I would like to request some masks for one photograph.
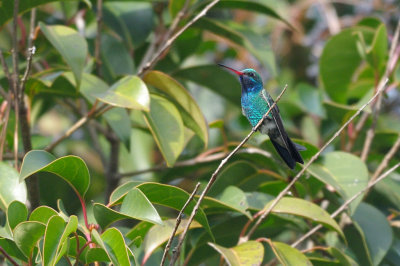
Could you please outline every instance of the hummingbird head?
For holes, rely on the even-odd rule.
[[[263,89],[263,83],[261,78],[259,74],[253,69],[245,69],[241,71],[236,70],[226,66],[219,64],[219,65],[228,69],[238,75],[242,86],[242,92],[257,92]]]

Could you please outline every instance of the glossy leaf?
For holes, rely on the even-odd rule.
[[[162,224],[162,221],[156,210],[147,197],[138,188],[133,188],[126,194],[122,202],[121,206],[120,211],[116,211],[109,208],[101,204],[97,203],[94,204],[94,214],[96,219],[99,224],[103,229],[108,227],[112,223],[119,220],[124,219],[136,219],[158,224]]]
[[[100,93],[95,94],[98,100],[114,106],[132,109],[142,110],[148,112],[149,110],[150,99],[148,90],[145,84],[139,77],[135,76],[126,76],[110,87],[106,92]]]
[[[371,205],[365,203],[361,203],[356,210],[352,216],[353,221],[359,226],[355,227],[360,231],[362,236],[362,240],[365,244],[363,245],[367,248],[366,252],[370,258],[373,265],[379,265],[385,256],[389,249],[392,243],[393,233],[391,228],[385,216],[377,209]],[[349,243],[351,247],[352,243],[349,237]],[[356,253],[357,257],[358,257],[362,254]]]
[[[86,263],[93,263],[97,261],[100,262],[110,262],[110,257],[109,259],[108,255],[104,249],[100,248],[91,248],[87,251],[86,258]]]
[[[79,87],[81,80],[83,70],[88,52],[87,44],[85,38],[80,35],[77,31],[69,27],[63,26],[62,25],[48,26],[41,22],[40,21],[39,26],[41,30],[45,36],[57,50],[62,56],[71,69],[74,74],[75,80]]]
[[[325,226],[336,231],[344,237],[343,233],[340,227],[335,220],[331,218],[329,214],[323,209],[317,205],[309,201],[298,198],[283,197],[272,210],[272,213],[283,213],[295,215],[304,217],[309,219],[315,222],[320,223]],[[266,205],[264,209],[268,209],[272,202],[272,201]]]
[[[359,27],[360,28],[354,27],[356,28],[346,29],[331,38],[326,44],[322,53],[320,61],[320,74],[322,83],[327,93],[333,101],[340,103],[346,103],[348,86],[353,82],[354,77],[353,77],[362,60],[362,53],[368,51],[360,51],[364,48],[360,48],[363,42],[369,43],[369,39],[371,39],[373,34],[373,30]]]
[[[103,114],[103,116],[122,142],[127,146],[129,146],[128,144],[130,139],[131,125],[131,121],[128,114],[126,110],[122,108],[114,108]],[[93,104],[96,100],[96,94],[101,93],[105,93],[108,89],[108,85],[103,81],[97,77],[87,73],[83,73],[80,91],[83,95],[89,102]]]
[[[162,224],[162,221],[156,210],[144,193],[140,189],[135,188],[126,194],[121,206],[120,212],[127,215],[135,217],[141,217],[141,220],[152,222],[158,224]]]
[[[278,242],[271,242],[273,241],[269,242],[276,256],[280,263],[284,265],[291,266],[311,266],[312,264],[305,255],[298,250],[284,243]]]
[[[199,107],[193,98],[183,86],[175,80],[169,76],[161,72],[157,71],[150,71],[145,75],[143,79],[146,83],[151,85],[155,87],[165,93],[178,103],[179,106],[183,109],[181,113],[183,121],[187,127],[194,131],[202,140],[204,142],[204,146],[207,147],[208,141],[208,131],[207,124],[203,115]]]
[[[366,187],[369,179],[368,174],[368,170],[364,162],[362,162],[360,158],[351,154],[337,151],[338,152],[330,152],[324,156],[322,165],[316,164],[314,163],[307,171],[323,182],[332,186],[337,190],[344,200],[348,199],[358,192]],[[362,195],[350,204],[350,212],[353,213],[362,199]]]
[[[33,250],[37,243],[43,236],[45,232],[46,226],[42,223],[34,221],[27,221],[21,223],[16,226],[13,232],[14,240],[16,244],[26,257],[31,257]]]
[[[114,228],[110,228],[103,232],[99,238],[97,231],[93,230],[92,235],[94,236],[93,240],[98,244],[106,251],[107,255],[111,262],[115,265],[129,265],[129,259],[124,239],[121,233],[118,229]]]
[[[27,257],[23,254],[16,244],[15,242],[10,239],[2,238],[0,236],[0,245],[5,251],[9,255],[12,257],[16,258],[25,262],[29,262],[28,261]]]
[[[261,265],[264,255],[264,249],[263,245],[259,242],[255,241],[249,241],[236,246],[230,248],[226,248],[218,245],[214,243],[208,243],[212,247],[222,255],[227,263],[231,266],[240,266],[240,265],[244,266]]]
[[[150,112],[144,114],[146,122],[168,166],[173,166],[184,147],[184,128],[181,116],[177,108],[170,102],[164,98],[153,94],[151,98]]]
[[[22,202],[26,202],[27,198],[27,193],[26,186],[24,182],[19,182],[18,172],[11,166],[4,162],[0,162],[0,207],[4,212],[7,210],[8,206],[12,201],[16,200]]]
[[[12,230],[20,223],[27,220],[28,214],[28,210],[26,206],[22,203],[18,201],[12,201],[8,207],[7,212],[7,220],[8,224]]]
[[[298,92],[301,103],[305,108],[307,111],[318,116],[323,118],[326,116],[326,112],[322,104],[322,101],[323,97],[321,91],[305,83],[301,83],[297,85],[296,89]]]
[[[110,197],[110,201],[111,205],[113,205],[121,203],[128,192],[134,187],[136,187],[142,191],[150,201],[154,204],[166,206],[177,210],[181,209],[189,198],[190,194],[180,188],[173,186],[164,184],[156,183],[146,183],[138,184],[134,182],[128,182],[119,187],[112,193]],[[212,235],[211,230],[208,223],[207,218],[202,208],[195,214],[195,220],[198,222]],[[195,205],[195,201],[191,201],[187,206],[184,212],[189,217]]]
[[[154,225],[147,233],[144,239],[143,244],[144,252],[145,252],[144,256],[148,258],[156,248],[160,246],[164,243],[167,242],[171,235],[176,223],[176,219],[172,219],[164,221],[163,225]],[[182,233],[187,224],[187,220],[182,220],[176,232],[176,236]],[[192,222],[189,229],[198,228],[202,226],[196,222]]]
[[[173,76],[179,79],[191,81],[210,89],[238,106],[240,102],[241,92],[240,84],[235,76],[220,67],[216,65],[204,65],[200,66],[191,67],[179,70],[175,72]]]
[[[84,196],[89,186],[90,181],[90,177],[88,169],[85,162],[80,158],[76,156],[67,156],[57,159],[51,154],[45,151],[34,150],[27,153],[24,158],[21,168],[20,177],[20,181],[38,172],[43,171],[52,173],[57,175],[65,180],[79,195]]]
[[[248,209],[248,204],[246,196],[244,192],[240,189],[234,186],[228,186],[222,193],[219,198],[219,200],[227,204],[228,205],[233,206],[237,209],[242,210],[240,211],[244,212]]]

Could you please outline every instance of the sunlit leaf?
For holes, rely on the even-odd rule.
[[[89,186],[90,181],[90,177],[88,169],[85,162],[80,158],[76,156],[67,156],[57,159],[51,154],[45,151],[34,150],[27,153],[24,158],[21,168],[20,176],[20,180],[23,180],[28,177],[38,172],[44,171],[52,173],[57,175],[65,180],[80,196],[84,196]]]
[[[62,25],[48,26],[41,22],[39,24],[41,30],[46,37],[63,57],[64,59],[70,67],[74,75],[76,82],[79,86],[86,58],[88,53],[88,49],[86,41],[84,37],[80,35],[77,31],[69,27],[63,26]]]
[[[287,266],[312,266],[312,264],[305,255],[298,250],[284,243],[280,242],[271,242],[273,241],[269,242],[276,256],[280,263]]]
[[[224,258],[227,263],[231,266],[238,266],[242,265],[244,266],[261,265],[264,255],[264,248],[262,244],[256,241],[249,241],[236,246],[230,248],[226,248],[218,245],[214,243],[209,243],[209,245],[219,252]]]
[[[17,200],[21,202],[26,202],[27,198],[27,192],[25,182],[19,182],[18,172],[13,167],[8,164],[4,162],[0,162],[0,207],[3,211],[7,211],[8,206],[12,201]]]
[[[178,157],[181,153],[184,147],[184,128],[181,116],[177,108],[170,102],[164,98],[153,94],[151,98],[150,112],[145,114],[145,120],[168,166],[173,166]]]

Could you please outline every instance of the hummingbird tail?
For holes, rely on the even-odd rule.
[[[292,142],[290,138],[288,137],[287,136],[286,140],[289,150],[283,147],[277,143],[277,142],[272,139],[270,139],[271,141],[278,153],[288,166],[289,168],[294,169],[296,162],[298,162],[302,164],[304,164],[304,162],[301,156],[298,151],[296,144]],[[302,146],[304,149],[306,148]]]

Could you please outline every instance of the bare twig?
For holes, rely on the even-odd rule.
[[[375,94],[369,101],[359,108],[357,112],[338,130],[329,140],[310,160],[303,168],[292,180],[286,187],[285,189],[281,191],[279,195],[277,196],[269,207],[269,208],[264,211],[263,215],[261,215],[245,237],[239,240],[240,243],[247,241],[255,231],[261,223],[269,214],[276,205],[281,199],[291,188],[302,175],[306,170],[319,156],[332,142],[336,137],[340,135],[340,134],[353,119],[359,115],[363,109],[373,101],[374,101],[377,96],[384,90],[387,80],[383,83],[382,83]]]
[[[389,162],[400,148],[400,133],[396,141],[390,150],[385,156],[374,173],[370,181],[368,182],[374,182],[387,166],[388,166]]]
[[[379,95],[376,103],[373,107],[373,120],[371,126],[368,130],[361,155],[361,160],[365,161],[367,159],[373,139],[375,135],[375,131],[377,120],[382,104],[382,95]],[[398,57],[394,55],[399,41],[400,29],[400,21],[399,19],[396,29],[392,42],[390,50],[388,59],[384,73],[380,80],[377,88],[379,88],[382,83],[386,82],[387,79],[392,71],[395,64],[396,63],[392,61],[397,61]]]
[[[331,214],[330,218],[334,218],[338,215],[344,210],[348,207],[348,205],[361,195],[363,193],[368,190],[379,182],[385,178],[394,171],[400,166],[400,162],[390,169],[376,179],[372,182],[371,182],[363,189],[355,194],[339,207],[335,212]],[[322,225],[317,225],[292,244],[291,246],[294,247],[298,246],[299,244],[310,236],[321,228],[322,228]]]
[[[191,26],[207,13],[211,8],[219,2],[219,0],[214,0],[211,2],[203,9],[191,20],[187,23],[167,40],[163,46],[159,49],[157,51],[151,60],[138,72],[138,76],[142,76],[146,71],[153,67],[158,60],[160,60],[161,56],[184,31]]]
[[[20,265],[5,251],[0,245],[0,253],[10,261],[10,263],[16,266]]]
[[[36,50],[35,46],[33,46],[28,48],[28,52],[27,63],[26,69],[24,75],[21,80],[20,89],[19,101],[23,101],[24,93],[25,89],[25,85],[31,70],[33,55],[34,55]]]
[[[241,148],[258,129],[261,125],[270,112],[271,112],[286,90],[287,86],[286,85],[274,103],[270,106],[269,111],[265,113],[263,117],[245,138],[241,141],[239,145],[235,147],[235,149],[230,152],[221,162],[217,168],[213,173],[210,179],[205,188],[201,194],[195,206],[192,211],[191,215],[185,228],[179,239],[179,241],[173,258],[171,261],[170,265],[174,265],[180,254],[180,250],[186,235],[193,220],[205,196],[215,181],[218,175],[222,168],[235,153]]]
[[[97,28],[95,42],[95,56],[96,70],[98,75],[101,76],[101,66],[102,64],[100,55],[101,51],[101,35],[102,23],[102,19],[103,13],[102,15],[103,4],[103,0],[97,0],[97,12],[96,16]]]
[[[163,255],[160,265],[163,266],[165,262],[166,257],[170,249],[172,241],[181,222],[184,211],[188,205],[193,199],[200,185],[200,182],[198,182],[195,187],[193,191],[186,202],[181,209],[177,217],[176,221],[175,226],[171,235],[166,245]]]
[[[32,8],[31,10],[30,25],[30,30],[28,39],[28,43],[27,45],[28,49],[32,47],[33,46],[33,42],[35,35],[36,17],[36,8]]]
[[[366,112],[362,114],[358,122],[355,127],[354,132],[349,136],[349,140],[347,144],[346,145],[346,151],[350,152],[351,151],[358,136],[365,124],[369,116],[369,113]]]

